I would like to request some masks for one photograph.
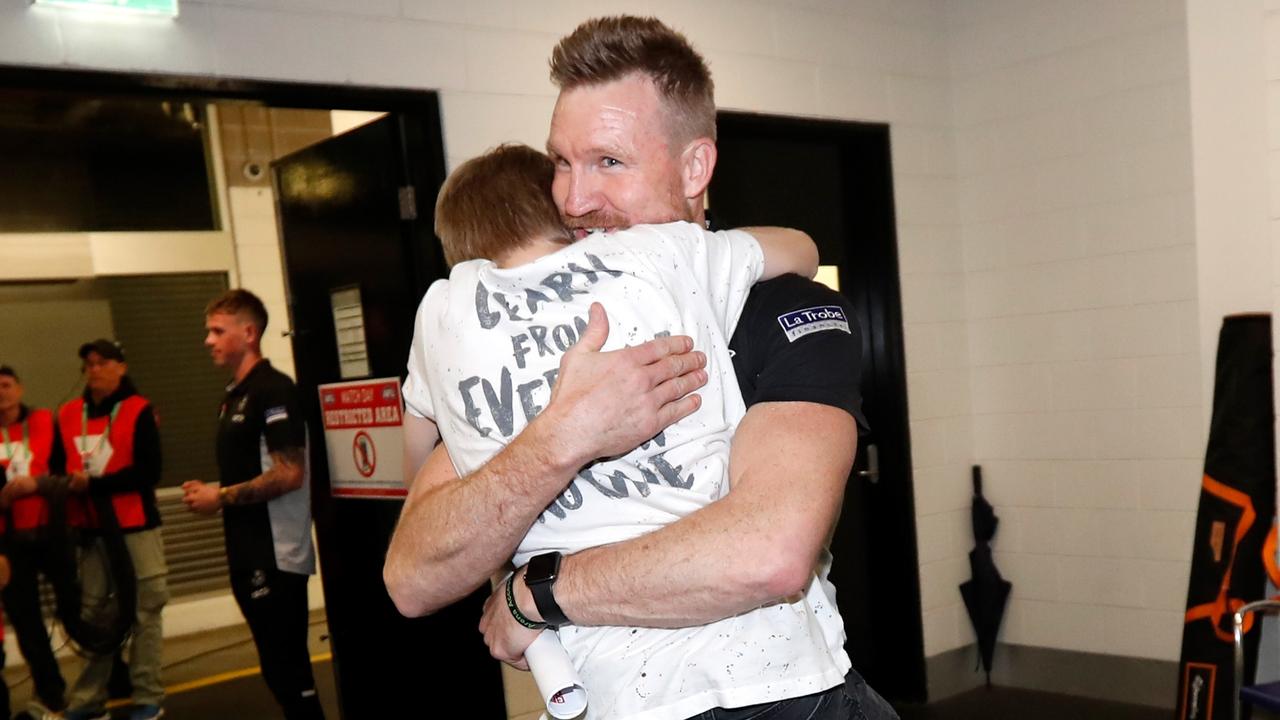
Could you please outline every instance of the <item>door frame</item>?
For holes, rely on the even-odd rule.
[[[0,64],[0,87],[141,96],[163,96],[174,99],[259,101],[270,106],[304,109],[330,109],[413,112],[438,107],[438,91],[428,89],[384,88],[336,84],[142,72],[125,72],[8,65]]]
[[[871,629],[880,672],[868,678],[877,691],[896,700],[924,702],[927,691],[907,389],[890,136],[889,124],[719,111],[717,124],[719,139],[765,139],[832,144],[839,148],[841,173],[848,180],[843,202],[857,220],[859,246],[855,246],[847,227],[838,265],[841,293],[865,307],[871,326],[864,329],[863,406],[874,410],[874,440],[880,449],[881,473],[902,481],[866,485],[875,512],[867,512],[868,526],[863,534],[869,539]],[[859,457],[849,481],[866,483],[856,472],[866,469],[866,458]],[[837,569],[840,562],[838,546],[833,552]],[[853,587],[842,592],[863,592]]]

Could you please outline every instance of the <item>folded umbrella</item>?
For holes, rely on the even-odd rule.
[[[990,545],[998,525],[998,520],[990,503],[985,500],[982,490],[981,467],[973,466],[974,494],[971,515],[975,546],[969,554],[971,570],[971,579],[961,584],[959,588],[974,629],[979,648],[982,667],[986,673],[987,686],[990,686],[990,675],[996,640],[1012,584],[1003,579],[994,562]]]

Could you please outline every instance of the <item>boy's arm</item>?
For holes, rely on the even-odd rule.
[[[404,442],[403,451],[403,462],[404,482],[406,487],[411,486],[418,472],[435,447],[440,436],[436,423],[432,420],[418,416],[411,412],[405,412],[402,417]]]
[[[815,242],[807,233],[796,229],[777,227],[743,227],[742,230],[752,235],[760,245],[764,258],[763,272],[760,280],[768,280],[787,273],[793,273],[812,279],[817,273],[819,261],[818,251]]]

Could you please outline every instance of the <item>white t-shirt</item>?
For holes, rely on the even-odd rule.
[[[504,270],[485,260],[455,265],[449,279],[434,282],[419,307],[404,394],[407,412],[435,421],[460,476],[476,470],[506,445],[548,402],[560,360],[585,327],[591,301],[604,304],[611,328],[605,350],[635,345],[664,334],[686,334],[707,357],[708,380],[699,410],[622,458],[596,463],[580,472],[564,493],[544,511],[518,547],[514,560],[518,567],[539,553],[555,550],[568,553],[636,537],[674,522],[728,493],[729,442],[745,411],[727,346],[750,289],[762,274],[763,256],[756,240],[742,231],[708,232],[691,223],[672,223],[592,236],[527,264]],[[673,630],[565,626],[559,636],[589,690],[588,718],[682,719],[712,707],[748,705],[821,691],[840,683],[850,666],[843,649],[843,622],[816,575],[804,596],[707,625]]]

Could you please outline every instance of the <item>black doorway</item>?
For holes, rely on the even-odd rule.
[[[723,112],[718,116],[719,158],[708,201],[718,224],[725,227],[762,224],[792,226],[808,231],[818,242],[822,264],[837,266],[841,292],[851,300],[864,335],[862,398],[871,429],[859,438],[858,460],[848,484],[841,518],[832,541],[834,560],[831,574],[848,635],[846,647],[855,666],[880,693],[895,700],[924,701],[926,690],[901,311],[888,125],[814,120]]]

